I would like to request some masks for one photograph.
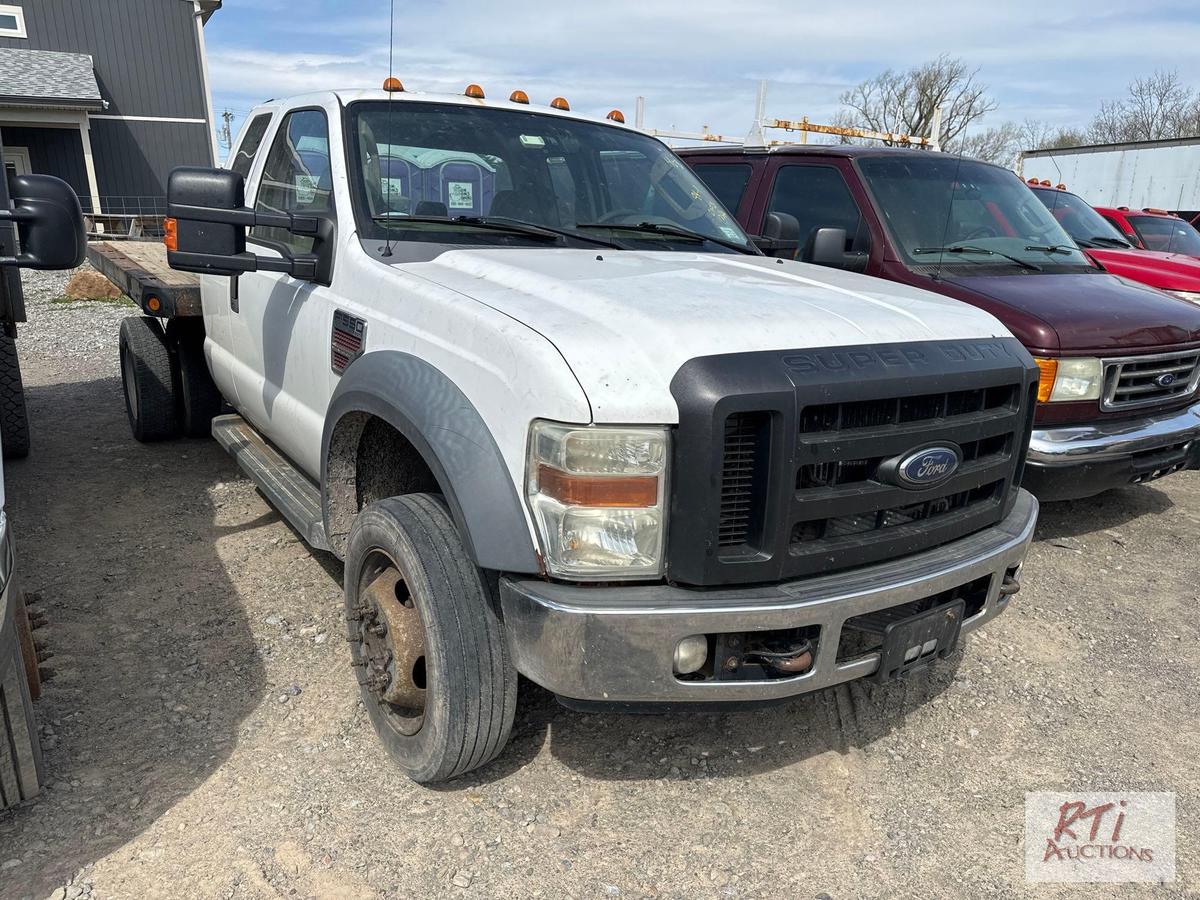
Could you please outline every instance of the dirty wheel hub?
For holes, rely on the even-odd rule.
[[[419,729],[424,711],[426,690],[424,629],[407,585],[398,569],[389,561],[362,592],[358,633],[360,680],[380,703],[386,705],[406,734]]]

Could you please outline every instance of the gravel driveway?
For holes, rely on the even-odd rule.
[[[7,470],[9,500],[23,585],[44,597],[54,674],[39,704],[50,781],[40,799],[0,818],[0,897],[731,897],[746,898],[1195,896],[1200,887],[1200,724],[1197,604],[1200,598],[1200,472],[1045,509],[1021,592],[1008,612],[927,676],[876,690],[856,685],[767,710],[719,715],[647,717],[580,715],[526,683],[511,744],[498,763],[437,790],[412,785],[390,766],[359,704],[341,624],[340,563],[306,548],[210,440],[139,446],[124,419],[114,343],[124,307],[52,304],[65,278],[30,274],[29,323],[19,337],[32,418],[33,454]],[[1165,887],[1037,886],[1023,880],[1023,794],[1043,790],[1140,789],[1178,793],[1178,881]]]

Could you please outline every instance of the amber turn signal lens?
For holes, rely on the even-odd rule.
[[[551,101],[550,106],[553,108],[566,111],[570,111],[570,107],[568,101],[562,97],[556,97]]]
[[[175,218],[167,217],[164,221],[164,244],[169,251],[178,251],[178,239],[177,222]]]
[[[464,92],[465,96],[475,99],[484,99],[485,95],[481,86],[477,84],[469,84]]]
[[[390,75],[385,81],[383,85],[383,90],[390,93],[403,92],[404,88],[400,80]]]
[[[514,103],[527,104],[529,103],[529,98],[525,91],[519,90],[514,90],[511,94],[509,100]]]
[[[658,476],[585,476],[570,474],[542,463],[538,468],[538,491],[557,500],[565,505],[607,508],[644,508],[656,506],[658,499]]]
[[[1034,358],[1040,372],[1037,398],[1039,402],[1049,402],[1055,384],[1058,367],[1058,361],[1054,359]]]
[[[150,296],[147,300],[146,305],[149,311],[156,313],[160,311],[161,307],[161,301],[155,296]]]

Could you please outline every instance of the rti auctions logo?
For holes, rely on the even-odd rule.
[[[1175,874],[1175,796],[1169,793],[1104,793],[1068,794],[1040,792],[1026,795],[1025,853],[1027,878],[1034,881],[1160,882],[1173,881]]]

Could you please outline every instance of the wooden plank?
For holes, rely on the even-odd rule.
[[[87,247],[88,260],[93,266],[121,289],[149,315],[164,317],[185,316],[198,316],[202,314],[198,278],[193,274],[175,271],[168,266],[165,246],[158,242],[125,241],[121,242],[90,242]],[[157,309],[150,308],[147,301],[156,298],[159,305]]]

